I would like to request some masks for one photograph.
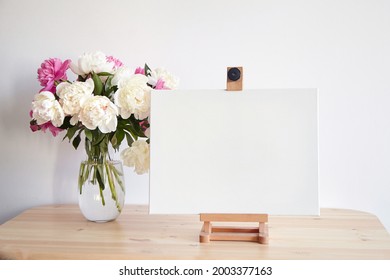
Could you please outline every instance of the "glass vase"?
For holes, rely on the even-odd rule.
[[[82,162],[80,166],[78,185],[79,185],[79,206],[82,213],[87,220],[97,222],[106,222],[114,220],[119,216],[124,205],[125,195],[125,190],[122,161],[110,160],[103,158],[103,160],[92,160],[90,159]]]

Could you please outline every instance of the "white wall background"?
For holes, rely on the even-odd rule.
[[[299,1],[279,0],[230,0],[218,1],[206,0],[186,1],[172,0],[100,1],[0,0],[0,223],[35,205],[77,202],[77,177],[80,160],[85,157],[82,149],[75,151],[69,143],[61,141],[62,137],[53,138],[50,133],[32,133],[29,129],[29,114],[31,100],[40,87],[36,79],[36,71],[42,61],[50,57],[75,59],[85,51],[99,50],[117,57],[133,68],[148,62],[152,67],[165,66],[181,78],[181,89],[225,89],[225,71],[227,66],[245,66],[245,88],[277,88],[318,87],[320,92],[320,203],[322,207],[352,208],[376,214],[389,230],[390,224],[390,0],[303,0]],[[138,176],[127,169],[127,203],[148,203],[148,175]]]

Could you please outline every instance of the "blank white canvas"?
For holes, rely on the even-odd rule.
[[[246,90],[238,92],[229,92],[222,90],[192,90],[158,91],[152,92],[151,114],[151,156],[150,179],[150,213],[174,214],[223,213],[267,213],[277,215],[319,215],[318,182],[318,95],[316,89],[272,89],[270,90]]]

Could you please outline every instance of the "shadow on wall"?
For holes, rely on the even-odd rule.
[[[0,164],[0,174],[1,178],[0,191],[0,224],[17,215],[25,209],[39,205],[75,201],[77,184],[72,189],[72,181],[77,182],[77,174],[80,161],[77,157],[73,147],[66,142],[62,142],[63,134],[53,137],[49,131],[45,133],[41,131],[32,132],[29,125],[30,119],[29,113],[31,109],[31,103],[35,95],[39,90],[39,84],[36,80],[34,72],[28,73],[24,77],[22,72],[12,77],[9,83],[1,86],[0,109],[0,150],[2,157]],[[78,154],[83,154],[78,150]]]
[[[45,167],[40,164],[39,159],[39,145],[45,146],[49,143],[42,142],[39,138],[32,137],[29,127],[29,112],[34,93],[30,90],[36,88],[32,84],[32,79],[31,75],[21,76],[10,78],[7,84],[1,85],[0,110],[0,128],[1,132],[0,137],[1,142],[0,149],[2,157],[0,165],[1,178],[2,182],[0,186],[0,223],[16,215],[21,211],[29,207],[43,202],[29,187],[30,182],[38,175],[41,166],[43,171]]]

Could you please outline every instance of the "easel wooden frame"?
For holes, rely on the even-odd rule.
[[[246,241],[257,242],[261,244],[268,244],[269,240],[268,227],[268,214],[214,214],[202,213],[200,216],[200,220],[204,223],[199,238],[200,243],[207,243],[211,241]],[[257,222],[259,227],[246,227],[224,226],[214,226],[211,222]]]
[[[201,243],[207,243],[211,241],[248,241],[257,242],[261,244],[268,244],[268,214],[208,214],[204,213],[200,215],[200,220],[204,222],[199,238]],[[236,81],[232,81],[227,78],[226,91],[242,91],[243,85],[243,67],[228,67],[227,69],[228,73],[231,68],[238,68],[241,74],[240,78]],[[258,227],[245,227],[223,226],[213,226],[211,222],[252,222],[258,222]]]

